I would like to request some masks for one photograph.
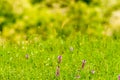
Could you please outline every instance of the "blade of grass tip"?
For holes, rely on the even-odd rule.
[[[57,65],[56,74],[57,77],[60,76],[60,67],[58,66]]]

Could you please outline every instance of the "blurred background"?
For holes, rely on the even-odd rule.
[[[42,40],[46,40],[52,38],[56,38],[60,37],[63,39],[65,39],[71,36],[75,36],[77,34],[102,37],[111,37],[116,38],[116,36],[119,37],[120,31],[120,0],[0,0],[0,39],[5,39],[13,41],[27,40],[31,35],[35,35],[39,36]]]

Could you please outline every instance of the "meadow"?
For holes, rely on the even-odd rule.
[[[120,80],[120,22],[120,0],[0,0],[0,80]]]
[[[64,40],[60,38],[49,39],[45,41],[44,41],[40,39],[32,40],[32,38],[27,41],[22,41],[17,44],[15,44],[8,42],[4,44],[4,43],[0,45],[0,80],[120,80],[118,79],[120,72],[120,50],[119,52],[120,46],[120,39],[94,37],[79,35],[75,35],[77,36],[66,38],[68,39]]]

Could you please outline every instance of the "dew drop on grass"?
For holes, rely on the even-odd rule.
[[[51,58],[46,59],[49,61],[50,59]]]

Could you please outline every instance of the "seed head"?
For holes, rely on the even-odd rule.
[[[86,63],[86,60],[82,60],[82,69],[83,69]]]
[[[29,57],[28,53],[27,55],[26,53],[25,58],[28,59]]]
[[[62,55],[58,56],[58,63],[61,63],[62,59],[62,56],[60,56]]]
[[[60,67],[58,65],[56,71],[56,76],[58,77],[60,74]]]

